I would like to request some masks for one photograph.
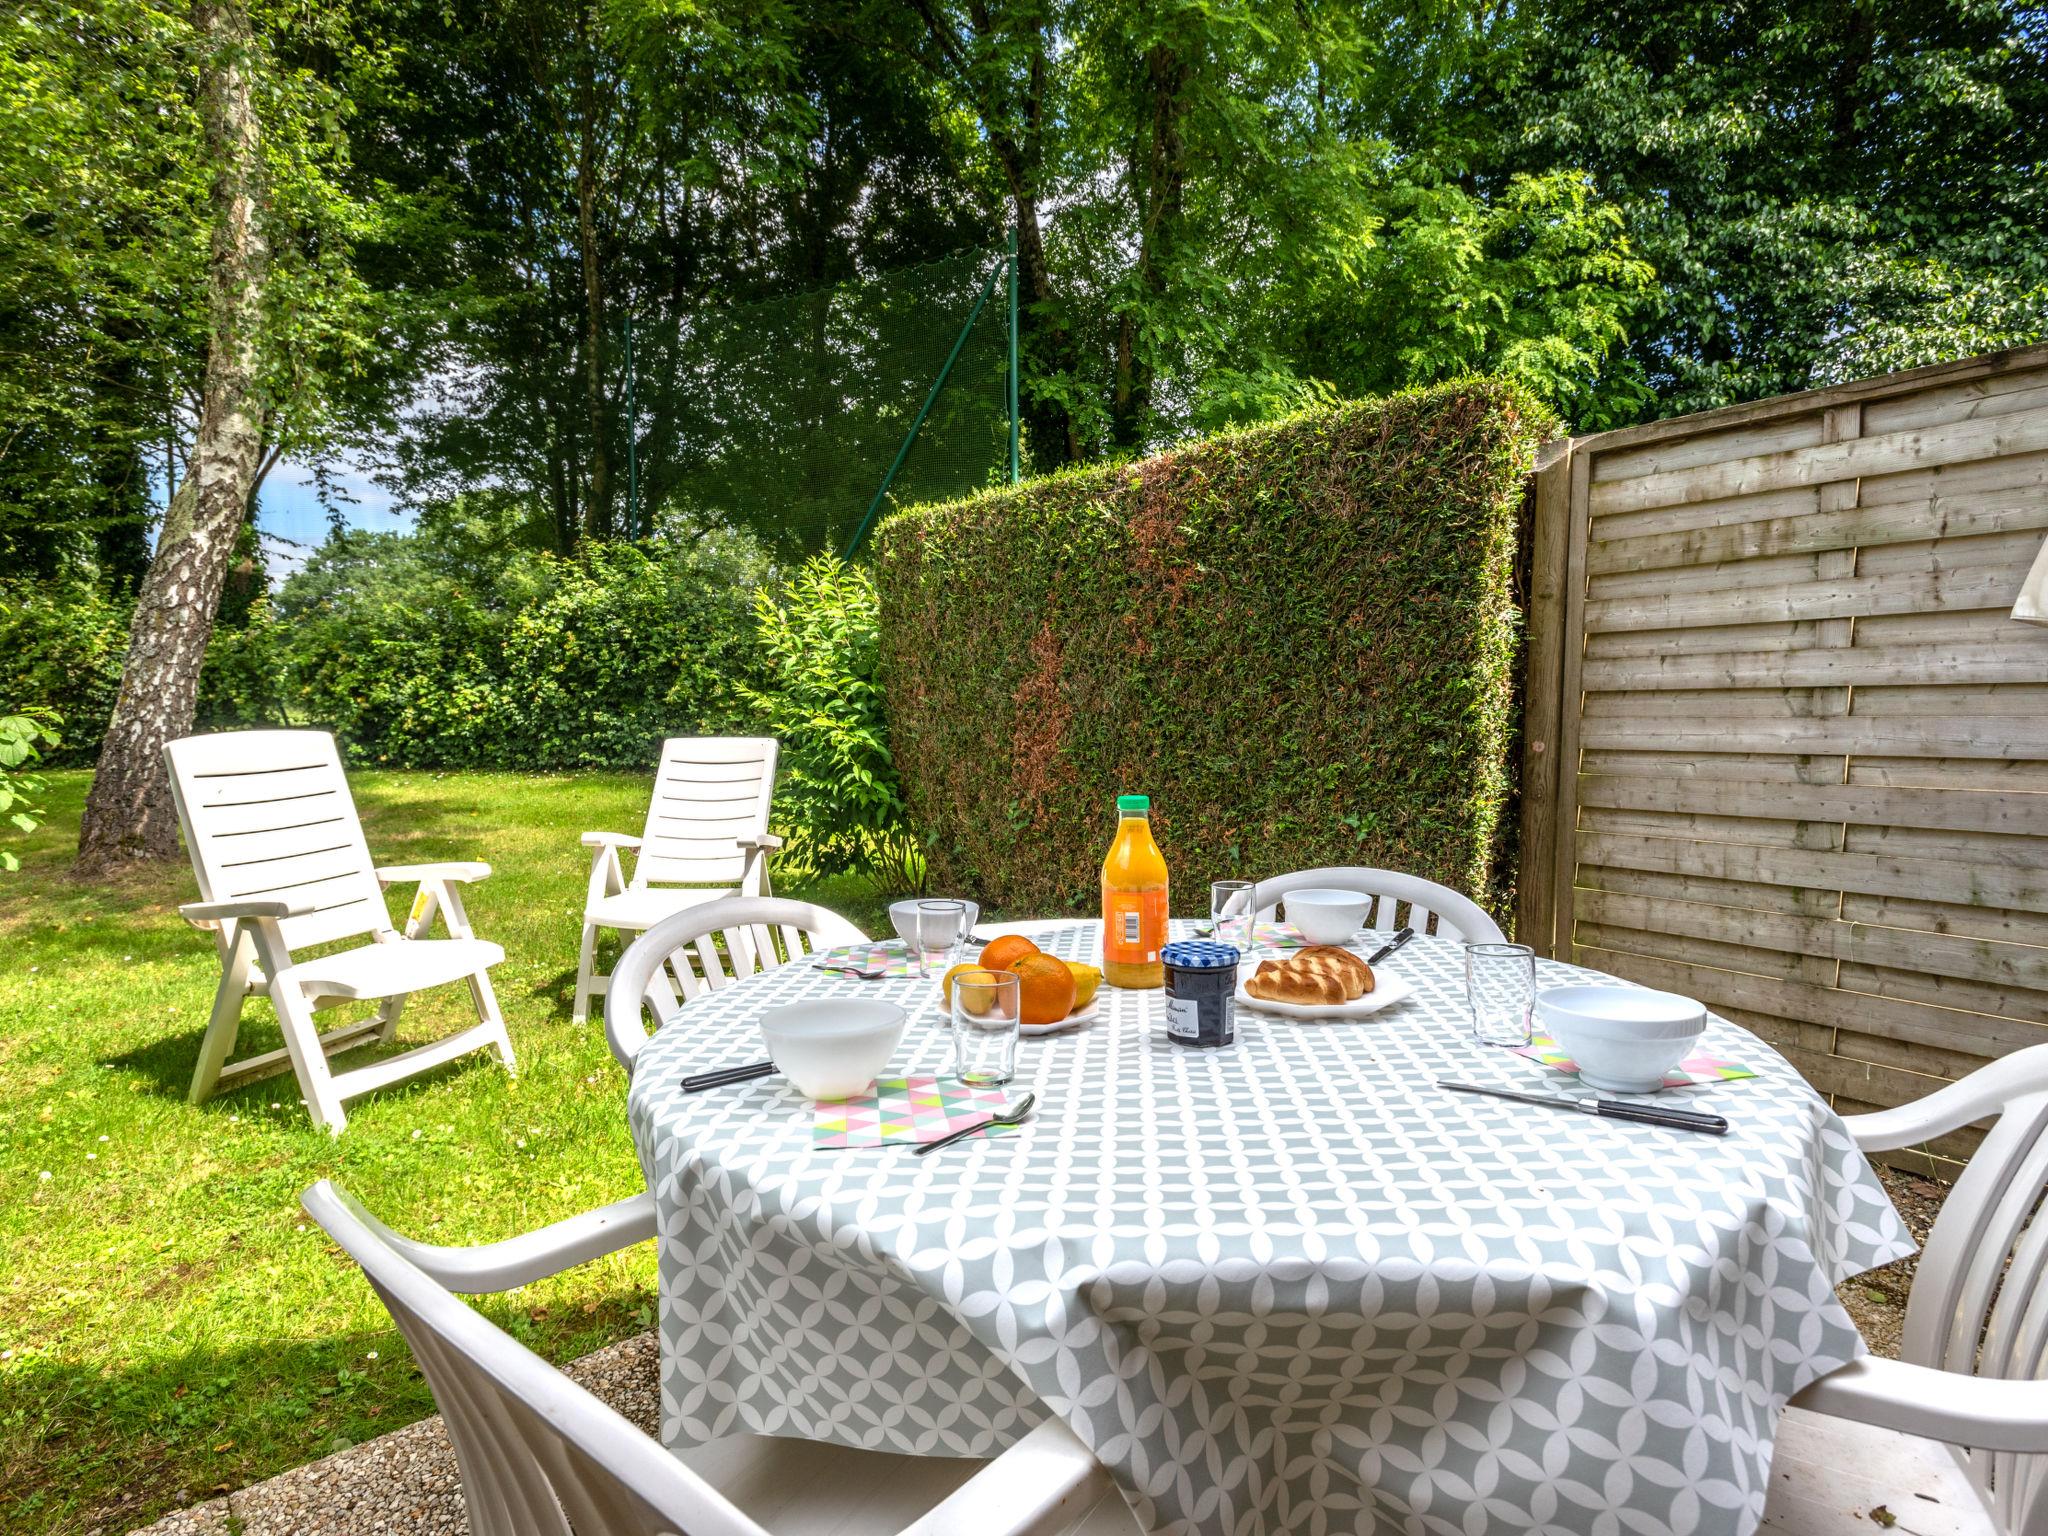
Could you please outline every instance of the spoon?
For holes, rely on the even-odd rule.
[[[1035,1102],[1035,1093],[1027,1092],[1015,1106],[1001,1110],[932,1142],[926,1143],[916,1148],[916,1155],[921,1156],[994,1126],[1014,1126],[1028,1117]]]

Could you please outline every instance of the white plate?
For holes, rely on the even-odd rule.
[[[1064,1032],[1092,1021],[1096,1018],[1101,1000],[1099,994],[1084,1007],[1072,1011],[1063,1019],[1046,1024],[1021,1024],[1018,1029],[1021,1037],[1032,1038]],[[931,1000],[934,1009],[943,1021],[950,1022],[950,1014],[942,993],[935,993]]]
[[[1402,1001],[1414,993],[1413,983],[1398,975],[1375,969],[1375,989],[1354,1000],[1339,1004],[1298,1004],[1254,998],[1247,993],[1241,977],[1235,996],[1238,1007],[1285,1017],[1309,1020],[1340,1020],[1364,1018]]]

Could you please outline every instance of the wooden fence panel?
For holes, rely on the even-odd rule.
[[[2037,347],[1552,445],[1534,481],[1518,926],[1540,951],[1690,994],[1765,1035],[1845,1110],[1905,1102],[1997,1055],[2048,1039],[2048,628],[2013,617],[2033,610],[2029,574],[2048,554],[2048,348]]]

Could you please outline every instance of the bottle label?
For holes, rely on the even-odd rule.
[[[1168,894],[1165,889],[1137,892],[1112,891],[1105,893],[1103,943],[1105,961],[1112,964],[1141,965],[1158,963],[1166,937]]]
[[[1195,1042],[1200,1036],[1199,1006],[1194,998],[1171,997],[1165,998],[1164,1011],[1167,1032],[1170,1037]]]

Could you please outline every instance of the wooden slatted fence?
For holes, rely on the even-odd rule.
[[[1910,1101],[1996,1055],[2048,1039],[2048,630],[2012,614],[2048,536],[2048,348],[2033,348],[1549,445],[1534,481],[1518,928],[1541,951],[1697,997],[1778,1045],[1844,1112]]]

